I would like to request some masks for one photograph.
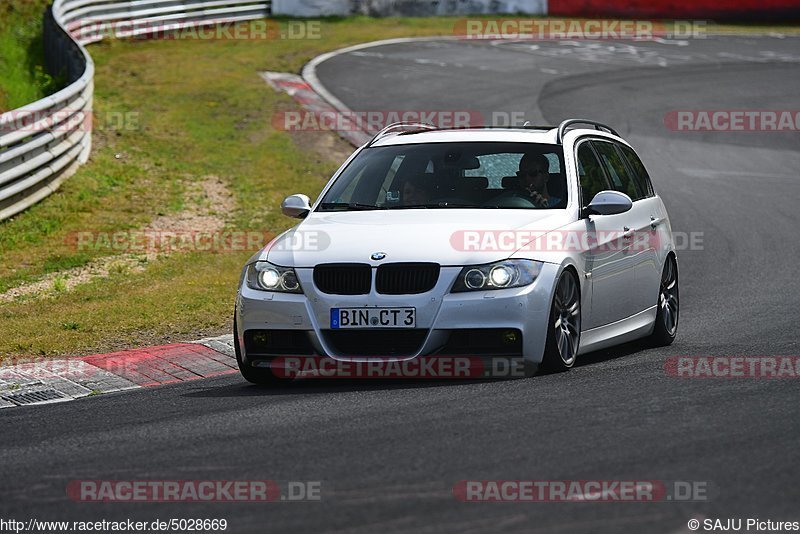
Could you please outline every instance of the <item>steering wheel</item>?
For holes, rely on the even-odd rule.
[[[492,200],[492,205],[496,204],[500,208],[540,208],[529,197],[517,191],[507,191],[500,194]]]

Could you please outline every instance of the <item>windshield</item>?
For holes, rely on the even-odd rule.
[[[432,143],[366,148],[350,163],[325,195],[318,207],[318,211],[341,211],[385,209],[503,208],[522,209],[557,209],[566,207],[568,200],[562,147],[558,145],[525,143]]]

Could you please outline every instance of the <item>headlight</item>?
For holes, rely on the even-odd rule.
[[[251,289],[290,293],[302,293],[302,289],[294,269],[273,265],[267,262],[257,262],[248,266],[247,273],[247,284]]]
[[[485,265],[464,267],[458,276],[451,292],[458,292],[492,290],[525,286],[533,283],[541,271],[542,263],[533,260],[513,259]]]

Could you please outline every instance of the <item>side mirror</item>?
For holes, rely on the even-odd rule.
[[[310,201],[308,196],[301,194],[295,194],[285,198],[281,204],[281,210],[284,215],[294,218],[305,218],[311,210]]]
[[[597,193],[595,196],[584,210],[586,215],[591,215],[595,214],[602,215],[610,215],[623,213],[629,211],[632,207],[632,201],[628,195],[617,191],[607,190]]]

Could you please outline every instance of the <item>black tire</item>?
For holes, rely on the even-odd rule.
[[[292,382],[292,378],[283,378],[275,375],[271,369],[259,368],[255,368],[243,362],[239,342],[238,331],[238,327],[235,316],[233,333],[235,354],[239,370],[245,380],[254,384],[274,386],[285,386]]]
[[[674,256],[670,254],[665,262],[661,277],[659,288],[656,319],[653,332],[649,339],[651,345],[657,347],[671,345],[676,338],[679,316],[679,291],[677,262]]]
[[[580,342],[581,314],[580,305],[580,286],[576,275],[570,270],[564,270],[560,276],[555,289],[551,306],[545,350],[541,368],[546,371],[555,372],[567,371],[574,366]]]

